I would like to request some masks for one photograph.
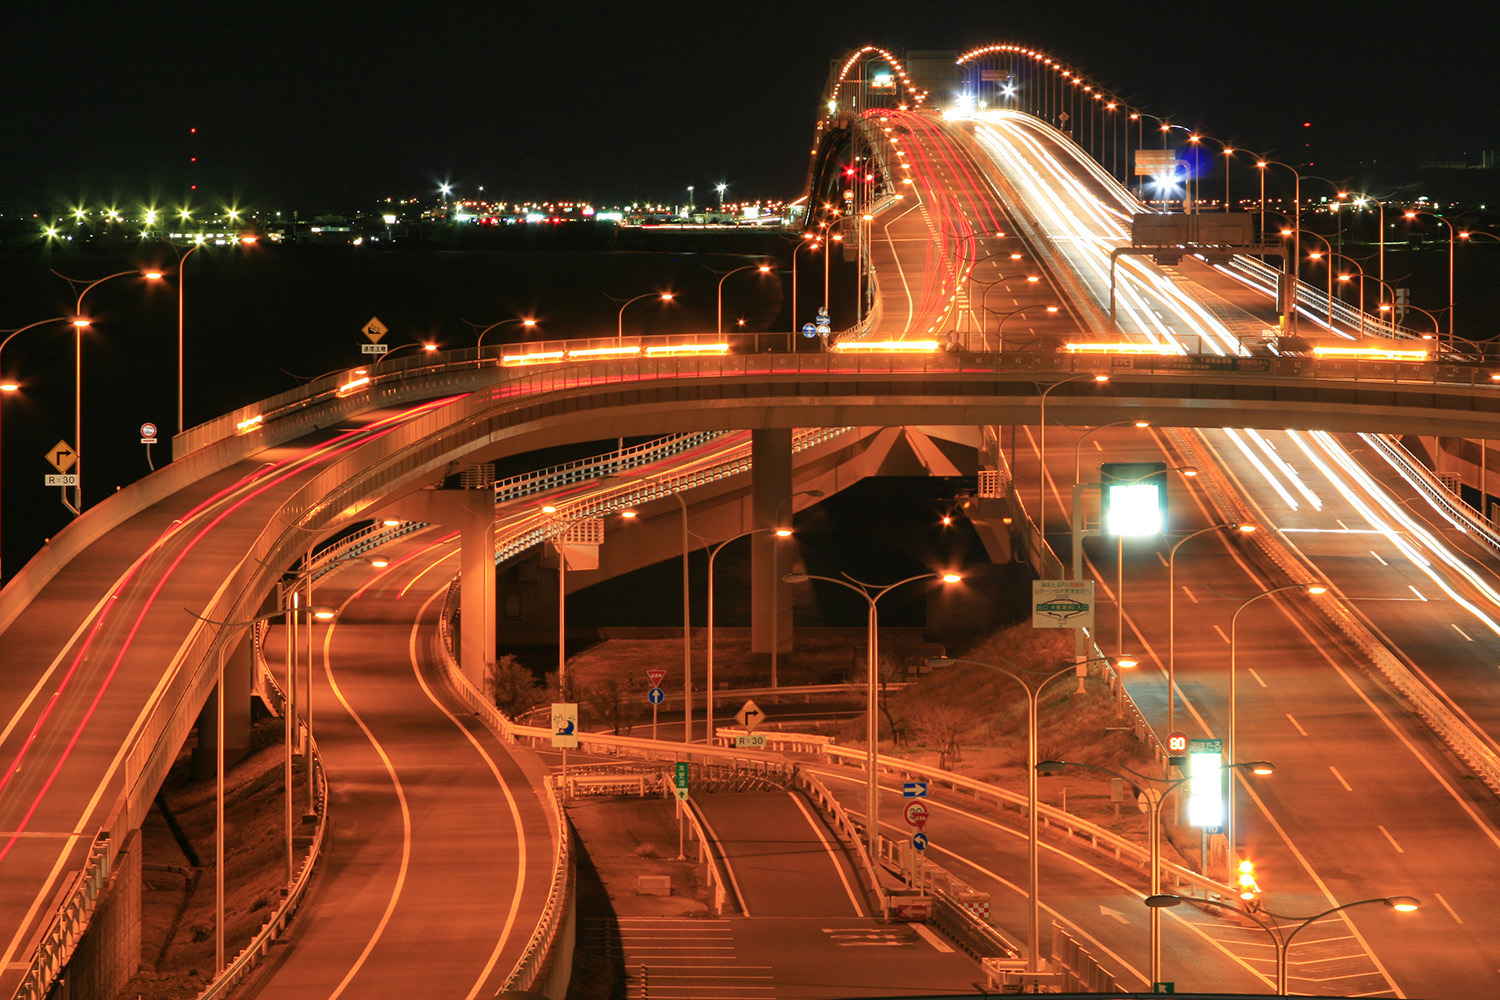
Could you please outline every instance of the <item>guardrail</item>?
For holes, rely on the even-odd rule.
[[[1388,435],[1362,434],[1361,438],[1409,474],[1408,481],[1432,503],[1454,520],[1463,523],[1465,531],[1471,534],[1496,557],[1500,557],[1500,533],[1494,523],[1464,502],[1396,439]]]
[[[74,875],[69,888],[62,894],[65,902],[40,937],[28,968],[15,995],[17,1000],[44,1000],[69,960],[86,930],[99,899],[109,881],[111,868],[111,855],[106,832],[96,835],[83,869]]]
[[[884,913],[886,894],[874,861],[870,857],[859,827],[848,814],[842,803],[831,793],[817,776],[803,769],[799,769],[796,776],[796,784],[822,812],[846,849],[852,851],[858,859],[875,901],[874,913]]]
[[[697,844],[698,854],[697,860],[704,863],[711,893],[713,917],[723,915],[730,890],[723,861],[714,849],[714,839],[707,831],[705,822],[695,803],[690,799],[678,800],[678,807],[688,823],[689,839]],[[743,912],[742,900],[735,908]]]
[[[1142,868],[1149,876],[1150,858],[1148,850],[1127,839],[1051,805],[1038,803],[1038,820],[1040,825],[1058,831],[1070,844],[1082,844],[1097,853]],[[876,756],[877,772],[904,778],[920,778],[933,785],[964,793],[975,800],[990,799],[1001,809],[1025,810],[1027,803],[1024,795],[933,767],[886,756]],[[1188,887],[1189,894],[1224,895],[1231,891],[1230,887],[1175,863],[1163,860],[1161,864],[1163,873],[1172,877],[1180,887]],[[829,745],[826,755],[830,761],[864,770],[869,766],[865,751]]]

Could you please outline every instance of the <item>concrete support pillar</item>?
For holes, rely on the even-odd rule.
[[[225,762],[228,767],[245,758],[249,751],[251,720],[251,697],[253,682],[253,638],[248,629],[239,629],[233,649],[226,655],[223,682],[225,686]],[[216,766],[217,724],[217,688],[210,690],[209,696],[198,717],[198,738],[192,761],[194,780],[206,780],[214,775]]]
[[[792,631],[790,591],[780,583],[780,575],[790,571],[790,549],[769,530],[752,535],[752,653],[770,653],[774,641],[782,652],[790,648]],[[752,528],[775,530],[778,512],[790,518],[792,483],[791,429],[752,430]]]
[[[496,645],[496,581],[495,577],[494,494],[492,489],[467,490],[425,490],[409,495],[382,507],[382,513],[422,522],[439,524],[460,530],[460,665],[466,677],[479,690],[483,692],[489,664],[494,660]]]

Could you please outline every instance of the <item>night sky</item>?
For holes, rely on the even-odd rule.
[[[11,211],[79,200],[177,200],[193,156],[202,199],[312,209],[359,209],[384,195],[428,195],[446,178],[465,196],[484,184],[488,197],[682,201],[689,183],[701,193],[726,180],[732,197],[794,197],[803,180],[816,102],[832,59],[866,41],[894,49],[955,49],[998,40],[1022,42],[1055,54],[1144,108],[1263,152],[1292,157],[1310,135],[1314,160],[1455,160],[1500,147],[1500,120],[1493,94],[1493,10],[1478,2],[1426,4],[1145,4],[946,2],[881,3],[465,3],[389,4],[272,0],[250,4],[54,2],[11,4],[4,17],[1,206]]]

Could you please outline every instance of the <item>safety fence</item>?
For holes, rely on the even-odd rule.
[[[81,939],[110,878],[112,856],[107,841],[108,834],[100,832],[95,839],[83,868],[77,872],[59,895],[64,901],[52,920],[39,938],[31,961],[15,995],[17,1000],[44,1000],[71,958]]]

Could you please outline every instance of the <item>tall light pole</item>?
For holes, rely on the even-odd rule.
[[[684,743],[691,743],[692,718],[690,604],[689,575],[689,544],[688,509],[685,499],[677,492],[664,487],[660,492],[678,502],[681,515],[681,573],[683,642]],[[649,478],[628,478],[612,474],[601,478],[600,482],[604,484],[648,484],[652,482]]]
[[[1125,536],[1121,533],[1116,535],[1117,541],[1117,585],[1116,589],[1117,625],[1116,638],[1117,652],[1123,653],[1125,636],[1123,629],[1123,540]],[[1135,420],[1126,419],[1095,426],[1084,431],[1075,442],[1075,468],[1072,486],[1078,486],[1081,481],[1081,446],[1084,440],[1097,431],[1113,427],[1132,425],[1140,430],[1150,427],[1149,421],[1139,419]]]
[[[761,263],[742,266],[722,273],[717,285],[717,333],[722,336],[723,332],[723,285],[729,276],[744,270],[757,270],[762,274],[770,273],[771,267],[767,264]]]
[[[1210,532],[1222,530],[1236,530],[1246,533],[1252,533],[1258,528],[1254,525],[1235,522],[1222,522],[1192,532],[1175,543],[1169,551],[1168,563],[1169,575],[1169,635],[1168,686],[1169,703],[1167,732],[1174,732],[1176,728],[1175,723],[1175,558],[1182,545],[1194,538]]]
[[[190,612],[194,617],[216,627],[216,635],[213,646],[216,650],[216,778],[215,837],[215,976],[224,969],[225,894],[224,887],[225,852],[225,759],[224,754],[225,732],[224,681],[225,652],[220,637],[226,629],[234,630],[295,613],[290,605],[275,612],[238,622],[218,622]],[[314,607],[308,609],[311,616],[324,621],[332,621],[338,612],[328,607]],[[287,798],[288,803],[287,852],[291,852],[290,802],[291,792],[290,775],[288,770]],[[286,711],[285,726],[291,727],[291,713]],[[289,659],[288,686],[293,683],[291,672],[292,666]],[[288,880],[292,876],[289,853]],[[289,766],[291,757],[289,747],[286,760]],[[308,759],[312,756],[309,742]]]
[[[731,542],[760,533],[773,533],[779,537],[789,537],[793,532],[786,528],[752,528],[712,544],[709,549],[707,572],[706,683],[705,723],[706,731],[705,745],[713,746],[716,736],[714,718],[715,701],[714,688],[714,636],[715,630],[714,567],[717,554]]]
[[[877,779],[878,757],[878,660],[879,652],[878,629],[878,601],[896,588],[916,581],[939,579],[946,583],[961,582],[962,576],[957,573],[931,572],[912,576],[884,586],[869,584],[850,577],[845,579],[802,573],[790,573],[783,576],[784,582],[796,584],[815,580],[835,584],[856,593],[866,601],[868,607],[867,628],[867,848],[871,864],[878,864],[879,854],[878,790]]]
[[[7,334],[0,342],[0,356],[3,356],[3,350],[6,345],[19,334],[35,328],[54,323],[67,323],[71,321],[66,317],[55,317],[39,321],[8,331],[0,331]],[[20,388],[18,383],[7,380],[0,387],[0,393],[10,394]],[[3,584],[3,574],[0,574],[0,584]],[[3,372],[3,366],[0,366],[0,372]],[[0,455],[3,455],[3,449],[0,449]]]
[[[1232,760],[1238,751],[1237,738],[1237,625],[1240,614],[1251,604],[1263,598],[1288,591],[1300,591],[1314,596],[1326,593],[1328,588],[1319,585],[1291,584],[1265,590],[1242,601],[1236,608],[1231,619],[1230,640],[1231,652],[1229,678],[1229,696],[1230,706],[1229,737],[1224,749],[1225,757]],[[1226,836],[1231,868],[1234,861],[1236,828],[1235,787],[1231,779],[1227,792],[1227,811]]]
[[[491,324],[478,331],[476,342],[476,349],[481,349],[485,335],[491,331],[500,327],[512,324],[519,324],[528,332],[536,328],[537,320],[529,317],[523,318],[518,317],[504,319]]]
[[[1045,465],[1046,405],[1048,395],[1059,386],[1072,382],[1088,379],[1101,383],[1109,381],[1109,375],[1078,374],[1061,379],[1049,385],[1041,391],[1039,398],[1039,436],[1038,447],[1039,469],[1039,494],[1037,527],[1041,543],[1045,548],[1046,520],[1046,469]]]
[[[1060,306],[1053,304],[1042,305],[1035,304],[1018,308],[999,315],[999,321],[996,327],[995,335],[997,339],[997,347],[999,351],[1004,352],[1003,328],[1006,322],[1014,316],[1041,309],[1050,314],[1057,314],[1060,310]]]
[[[798,272],[796,258],[797,252],[805,247],[810,247],[815,250],[823,245],[820,237],[816,233],[805,232],[797,245],[792,248],[791,260],[793,283],[792,316],[792,332],[794,336],[800,332],[798,309]],[[793,343],[795,351],[795,338]]]
[[[196,251],[207,245],[207,241],[200,234],[192,246],[179,257],[177,277],[178,291],[178,319],[177,342],[178,354],[177,377],[177,432],[181,433],[185,428],[184,405],[185,363],[185,282],[187,261]],[[248,245],[256,242],[257,236],[239,236],[235,242]]]
[[[780,569],[780,544],[774,544],[772,551],[772,575],[775,581],[775,596],[772,609],[771,650],[771,663],[770,680],[772,688],[779,687],[778,669],[779,651],[779,619],[780,588],[782,584]],[[816,489],[808,489],[794,492],[781,501],[774,512],[773,521],[778,541],[791,536],[791,523],[783,524],[781,520],[783,509],[798,496],[810,496],[818,499],[825,495],[824,491]]]
[[[1289,332],[1295,333],[1298,325],[1297,312],[1298,304],[1297,287],[1299,282],[1300,254],[1300,188],[1301,174],[1296,168],[1283,162],[1267,159],[1259,159],[1255,164],[1261,171],[1261,229],[1264,234],[1265,199],[1264,192],[1265,170],[1270,166],[1281,166],[1291,171],[1294,178],[1294,196],[1292,218],[1293,244],[1289,274],[1290,286],[1289,293],[1291,301],[1286,317],[1289,325]]]
[[[1027,971],[1034,974],[1040,971],[1041,929],[1039,895],[1039,836],[1038,813],[1039,800],[1037,778],[1039,761],[1038,716],[1038,700],[1041,689],[1056,678],[1072,675],[1080,677],[1080,686],[1089,662],[1110,661],[1109,657],[1082,660],[1051,671],[1037,671],[1019,667],[1006,660],[1007,666],[961,658],[935,657],[927,661],[930,666],[939,667],[955,664],[964,664],[986,668],[1007,676],[1022,686],[1027,698],[1028,903],[1029,921]],[[1134,667],[1137,661],[1127,658],[1114,659],[1117,666],[1124,668]]]
[[[1192,775],[1176,779],[1167,779],[1145,775],[1121,764],[1122,769],[1138,780],[1152,783],[1152,787],[1145,788],[1148,808],[1148,836],[1150,873],[1149,884],[1152,899],[1160,894],[1161,861],[1160,856],[1160,810],[1167,796],[1192,780]],[[1161,980],[1159,907],[1152,907],[1149,922],[1149,976],[1153,989]],[[1077,767],[1108,774],[1128,784],[1133,780],[1113,769],[1090,764],[1057,760],[1050,760],[1037,763],[1034,768],[1041,773],[1059,773],[1069,767]],[[1240,769],[1262,776],[1274,774],[1274,765],[1264,761],[1225,764],[1223,770]]]
[[[1178,905],[1185,901],[1197,905],[1207,905],[1231,911],[1252,918],[1270,936],[1276,949],[1276,993],[1281,996],[1288,996],[1287,954],[1292,941],[1300,931],[1314,922],[1335,913],[1360,905],[1379,903],[1401,912],[1413,912],[1421,906],[1417,898],[1409,896],[1376,897],[1336,906],[1305,918],[1275,914],[1268,910],[1257,910],[1206,898],[1195,898],[1188,900],[1173,894],[1154,894],[1144,900],[1145,905],[1155,910]],[[1286,933],[1282,924],[1276,921],[1297,921],[1290,933]],[[1262,914],[1271,920],[1263,919]]]
[[[674,300],[674,294],[670,292],[651,292],[636,296],[625,301],[620,307],[618,316],[617,339],[617,344],[623,343],[623,314],[627,306],[639,300],[655,297],[664,302],[670,302]]]
[[[1448,246],[1448,333],[1451,337],[1454,332],[1455,291],[1454,276],[1456,230],[1452,222],[1440,214],[1420,209],[1410,209],[1404,212],[1404,217],[1412,221],[1420,215],[1425,215],[1435,219],[1446,225],[1449,231]]]
[[[126,270],[109,275],[86,284],[77,295],[73,323],[75,334],[75,431],[73,443],[74,457],[73,474],[77,476],[77,485],[75,489],[75,503],[70,505],[64,500],[76,517],[82,513],[84,506],[81,467],[81,450],[82,348],[81,344],[82,330],[92,324],[83,315],[83,301],[88,292],[104,282],[123,276],[134,275],[160,281],[163,273],[155,271]],[[81,279],[73,279],[58,275],[74,286],[82,283]]]

